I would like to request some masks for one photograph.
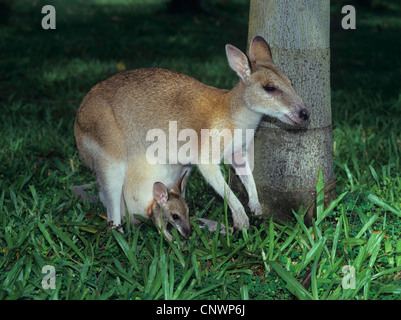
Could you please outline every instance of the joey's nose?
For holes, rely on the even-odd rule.
[[[192,230],[190,229],[185,229],[183,233],[184,237],[187,238],[191,236],[192,234]]]
[[[308,110],[306,109],[301,109],[301,110],[299,114],[299,118],[305,121],[309,118],[310,114]]]

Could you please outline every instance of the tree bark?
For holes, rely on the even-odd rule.
[[[259,196],[264,212],[284,220],[292,216],[292,209],[297,212],[302,203],[304,209],[315,198],[318,169],[322,168],[324,180],[326,186],[334,182],[332,151],[332,130],[330,92],[330,63],[329,30],[330,0],[250,0],[250,9],[248,43],[256,34],[264,37],[270,45],[274,62],[283,73],[292,80],[294,88],[311,112],[310,121],[304,126],[291,127],[269,118],[264,118],[255,137],[255,163],[254,174]],[[335,188],[333,187],[325,193],[326,202],[332,200],[335,195]],[[308,211],[306,221],[310,221],[316,209],[313,204]]]

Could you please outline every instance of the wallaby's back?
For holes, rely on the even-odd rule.
[[[203,128],[215,127],[210,123],[215,119],[230,119],[230,111],[226,95],[228,91],[215,88],[204,84],[187,75],[172,71],[154,68],[132,70],[120,73],[94,86],[83,100],[77,114],[76,124],[83,134],[90,132],[92,138],[96,136],[97,142],[101,145],[105,143],[117,143],[116,138],[109,142],[109,136],[118,137],[123,136],[128,149],[145,149],[146,135],[149,130],[157,128],[168,132],[169,121],[177,121],[178,131],[183,129],[190,128],[198,132]],[[113,154],[121,154],[117,147],[113,149]],[[231,123],[225,123],[223,128],[232,128]]]

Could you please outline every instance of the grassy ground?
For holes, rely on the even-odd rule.
[[[193,221],[194,235],[184,243],[174,230],[175,243],[162,242],[153,225],[147,223],[136,229],[128,227],[124,235],[107,229],[102,205],[78,204],[69,189],[73,186],[93,181],[93,177],[78,158],[73,136],[73,120],[80,101],[94,84],[123,69],[158,66],[190,74],[206,83],[229,88],[236,80],[226,63],[223,47],[228,42],[243,48],[246,42],[248,11],[247,1],[204,1],[205,7],[214,13],[206,16],[170,15],[165,12],[165,1],[105,1],[52,1],[57,11],[57,29],[45,31],[41,27],[41,8],[47,2],[22,0],[10,2],[2,0],[12,11],[0,21],[0,104],[0,299],[359,299],[399,299],[401,290],[401,195],[400,156],[401,152],[400,39],[400,11],[392,1],[375,1],[376,7],[357,6],[357,31],[341,30],[341,5],[332,6],[332,99],[335,173],[339,198],[325,210],[320,204],[323,193],[319,192],[317,220],[309,230],[302,222],[302,209],[294,213],[294,222],[287,225],[273,223],[251,228],[247,232],[221,235],[202,229]],[[187,199],[193,216],[215,219],[225,223],[226,209],[223,203],[195,172],[189,182]],[[56,274],[55,288],[44,289],[42,268],[46,265],[54,266]],[[355,269],[355,282],[344,276],[342,268],[347,265]]]

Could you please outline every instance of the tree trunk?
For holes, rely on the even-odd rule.
[[[330,0],[250,0],[250,9],[248,43],[256,34],[264,37],[270,45],[274,62],[279,69],[292,80],[294,88],[311,112],[310,119],[306,126],[291,127],[269,118],[264,118],[255,137],[255,163],[254,174],[260,200],[265,213],[270,214],[283,220],[292,216],[292,209],[297,211],[302,203],[304,209],[315,198],[318,169],[322,168],[324,180],[326,186],[334,181],[332,153],[332,134],[330,92],[330,68],[329,33]],[[327,202],[335,196],[335,187],[325,192]],[[312,205],[306,216],[306,221],[310,221],[316,209]]]

